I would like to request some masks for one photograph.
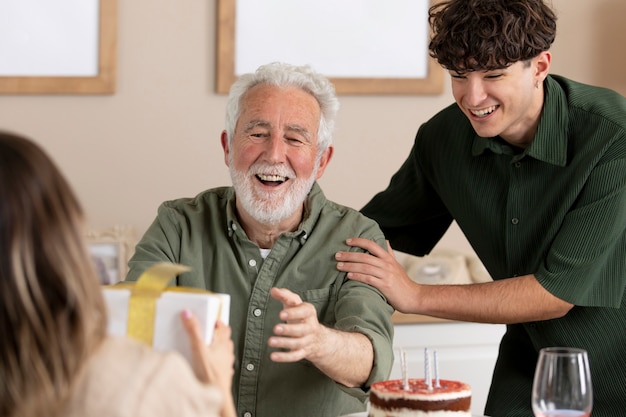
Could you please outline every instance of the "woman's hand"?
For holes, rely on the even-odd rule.
[[[227,325],[220,321],[216,322],[212,342],[207,346],[202,338],[198,322],[189,310],[183,310],[182,319],[184,327],[189,336],[192,356],[192,366],[199,380],[217,386],[224,395],[224,406],[222,412],[222,417],[232,417],[236,415],[231,389],[234,372],[234,344],[231,337],[231,328]]]

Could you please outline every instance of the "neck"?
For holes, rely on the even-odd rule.
[[[522,132],[520,136],[506,137],[501,136],[503,140],[512,145],[521,149],[526,149],[534,140],[541,117],[544,103],[544,97],[543,84],[540,84],[533,102],[528,113],[524,119],[519,122],[524,128],[519,130]]]
[[[249,239],[258,246],[263,249],[271,249],[280,235],[284,233],[295,231],[302,220],[303,212],[303,205],[295,213],[288,218],[281,221],[275,224],[266,224],[258,221],[243,210],[238,207],[238,217],[241,224]]]

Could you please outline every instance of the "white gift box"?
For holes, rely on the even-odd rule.
[[[152,334],[151,343],[154,348],[161,351],[177,350],[191,362],[191,354],[189,338],[183,326],[181,314],[184,309],[189,309],[198,320],[202,336],[207,344],[212,341],[215,324],[218,319],[227,324],[229,323],[230,295],[210,292],[192,288],[178,287],[166,288],[167,283],[178,273],[189,269],[178,265],[161,263],[155,265],[142,274],[136,284],[126,283],[103,287],[103,294],[107,305],[108,317],[108,333],[112,335],[134,337],[129,332],[129,322],[134,321],[134,328]],[[146,314],[144,305],[140,306],[142,311],[131,313],[131,297],[142,297],[142,302],[152,303],[153,312]],[[145,282],[149,280],[149,296],[145,297]],[[135,337],[148,343],[143,337]]]

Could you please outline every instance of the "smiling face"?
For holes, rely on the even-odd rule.
[[[320,118],[320,107],[315,98],[303,90],[293,87],[282,88],[270,85],[260,84],[250,89],[243,98],[241,113],[237,122],[234,136],[230,145],[225,133],[222,133],[222,144],[225,154],[225,159],[230,171],[237,197],[237,208],[239,212],[244,212],[262,224],[271,225],[286,221],[297,224],[301,219],[303,203],[315,180],[321,177],[332,154],[332,147],[327,148],[318,159],[317,136]]]
[[[499,136],[508,143],[522,148],[526,147],[532,142],[540,117],[544,99],[543,82],[548,73],[551,56],[549,52],[543,52],[528,62],[517,62],[504,69],[488,71],[474,71],[461,74],[451,71],[452,83],[452,91],[458,105],[470,121],[477,134],[483,137],[492,137]]]

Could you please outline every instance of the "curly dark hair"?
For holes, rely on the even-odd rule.
[[[460,73],[475,71],[486,71],[505,68],[519,61],[527,61],[535,57],[540,53],[549,49],[555,38],[556,32],[556,14],[541,0],[447,0],[432,6],[429,11],[429,20],[432,30],[432,35],[429,46],[430,54],[446,69]]]

